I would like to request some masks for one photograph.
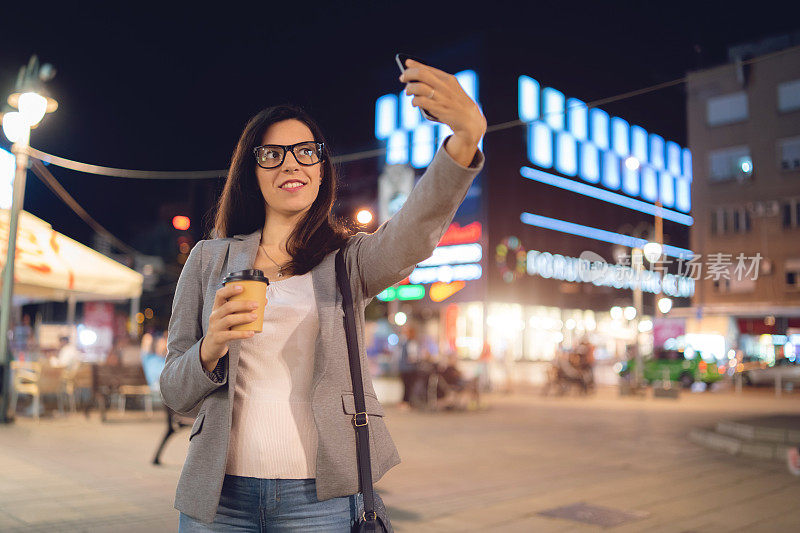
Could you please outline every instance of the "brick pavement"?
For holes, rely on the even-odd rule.
[[[592,398],[542,398],[533,394],[489,395],[487,408],[478,412],[452,413],[403,412],[388,406],[386,419],[404,461],[377,483],[398,533],[436,531],[598,531],[600,526],[541,516],[538,512],[580,502],[618,510],[644,512],[647,517],[610,528],[614,531],[783,531],[800,528],[800,479],[789,475],[781,464],[733,457],[696,446],[686,438],[694,427],[711,427],[719,418],[800,412],[800,393],[777,398],[760,390],[737,397],[726,392],[684,395],[678,400],[621,398],[609,389]],[[171,508],[175,485],[187,446],[186,429],[171,441],[163,456],[164,466],[154,467],[149,462],[164,427],[160,413],[150,420],[130,410],[123,417],[111,412],[111,421],[103,425],[95,418],[43,419],[38,425],[26,419],[0,430],[0,531],[90,531],[175,532],[178,514]]]

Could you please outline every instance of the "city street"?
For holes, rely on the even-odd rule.
[[[625,531],[790,531],[800,525],[800,479],[790,475],[782,462],[753,460],[708,450],[688,441],[690,429],[712,427],[718,420],[800,412],[800,394],[794,393],[777,398],[768,390],[747,390],[739,397],[727,391],[681,395],[680,399],[621,398],[609,387],[591,398],[543,398],[532,392],[487,395],[485,409],[477,412],[408,413],[387,406],[387,422],[404,461],[377,484],[398,532],[457,531],[597,531],[601,526],[537,514],[581,502],[628,513],[628,521],[609,529]],[[108,422],[102,425],[96,417],[44,418],[37,424],[25,418],[0,430],[0,531],[176,531],[178,513],[171,508],[174,489],[187,446],[188,430],[183,430],[168,444],[161,468],[149,463],[164,428],[161,412],[148,421],[140,411],[121,414],[111,411]]]

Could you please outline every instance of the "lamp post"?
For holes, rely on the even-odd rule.
[[[19,214],[23,206],[28,160],[28,149],[31,129],[36,127],[46,113],[55,111],[58,105],[54,99],[48,97],[41,86],[41,82],[48,81],[55,75],[55,69],[49,64],[40,65],[37,56],[33,55],[26,66],[21,66],[16,82],[14,91],[8,98],[8,104],[17,110],[4,113],[2,124],[5,135],[11,141],[16,164],[11,207],[9,211],[9,234],[5,262],[2,274],[2,291],[0,295],[0,388],[2,392],[0,415],[0,423],[6,423],[13,419],[13,413],[8,413],[10,393],[10,355],[8,343],[8,334],[13,292],[15,255]]]

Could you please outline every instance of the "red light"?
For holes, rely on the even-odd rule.
[[[189,217],[183,216],[175,216],[172,220],[173,227],[178,230],[188,230],[190,226],[190,221]]]
[[[480,222],[474,222],[462,227],[457,223],[452,223],[439,243],[439,246],[458,244],[474,243],[480,240],[482,232],[482,227]]]

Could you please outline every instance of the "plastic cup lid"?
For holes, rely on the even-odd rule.
[[[264,275],[263,271],[258,269],[248,269],[240,271],[228,273],[223,279],[223,284],[226,284],[232,281],[257,281],[266,283],[268,286],[269,280]]]

